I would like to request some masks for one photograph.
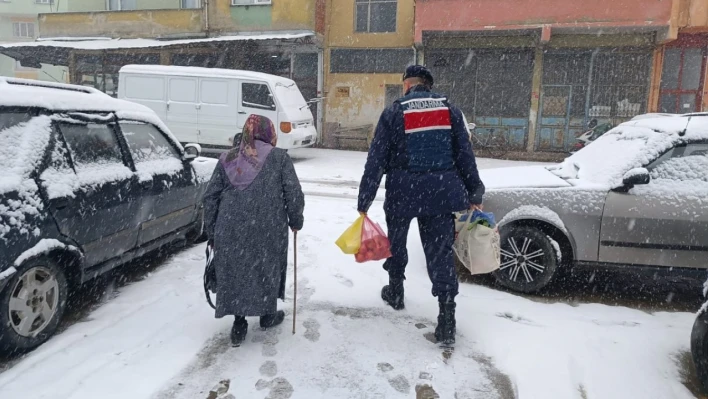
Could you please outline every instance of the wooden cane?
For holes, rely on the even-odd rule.
[[[294,231],[294,237],[293,242],[294,240],[294,291],[293,312],[293,336],[296,332],[296,323],[297,301],[297,231]]]

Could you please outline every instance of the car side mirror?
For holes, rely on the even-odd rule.
[[[468,125],[467,126],[470,131],[474,130],[476,128],[476,124],[474,123],[468,123]]]
[[[637,185],[645,185],[650,183],[651,179],[649,172],[646,168],[636,168],[627,172],[623,177],[623,190],[627,191]]]
[[[197,158],[201,155],[201,150],[202,152],[201,146],[198,144],[189,143],[191,144],[186,144],[184,147],[184,154],[182,160],[185,162],[190,162]]]

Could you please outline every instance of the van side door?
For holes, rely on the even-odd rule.
[[[198,78],[187,77],[171,76],[168,79],[167,123],[167,125],[179,141],[183,143],[198,143],[198,117],[199,105],[197,96]]]
[[[153,75],[141,75],[127,74],[121,76],[121,80],[119,84],[119,98],[140,104],[146,106],[154,111],[162,121],[167,121],[167,94],[166,77]]]
[[[238,129],[242,130],[246,120],[252,114],[264,116],[270,119],[276,128],[276,132],[280,132],[279,128],[278,113],[273,93],[266,82],[258,81],[242,81],[241,84],[239,107],[238,112]]]
[[[204,147],[229,148],[233,145],[233,137],[239,132],[237,112],[238,112],[239,82],[234,79],[199,78],[199,96],[200,106],[198,119],[199,123],[199,144]]]

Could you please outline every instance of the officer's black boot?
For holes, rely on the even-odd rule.
[[[445,346],[451,346],[455,344],[456,325],[455,314],[456,302],[455,304],[454,299],[446,296],[441,296],[439,299],[439,309],[438,324],[435,331],[435,336],[438,342]]]
[[[285,315],[284,311],[277,311],[276,313],[263,316],[260,317],[260,325],[262,329],[270,328],[276,326],[280,324],[284,321]]]
[[[389,277],[389,285],[384,286],[381,292],[381,296],[384,301],[395,310],[401,310],[405,308],[404,301],[404,296],[403,279],[396,279]]]
[[[238,347],[244,342],[247,334],[248,328],[248,323],[245,317],[241,316],[235,316],[235,320],[232,328],[230,336],[231,340],[233,346]]]

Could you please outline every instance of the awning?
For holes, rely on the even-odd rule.
[[[40,38],[33,42],[5,43],[0,45],[0,53],[20,61],[25,66],[36,67],[41,63],[56,65],[68,65],[69,54],[72,50],[99,51],[122,50],[152,48],[166,49],[171,48],[198,47],[211,45],[219,47],[232,42],[255,41],[284,41],[308,38],[315,36],[314,32],[307,31],[303,32],[276,32],[232,35],[203,38],[169,40],[147,39],[115,39],[99,37],[89,38]]]

